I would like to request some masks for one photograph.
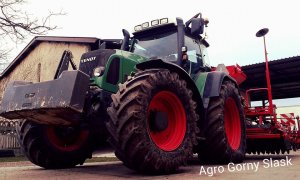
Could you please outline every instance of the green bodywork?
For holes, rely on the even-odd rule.
[[[194,80],[197,87],[198,91],[203,99],[204,89],[208,73],[202,73]]]
[[[150,60],[149,59],[139,55],[129,52],[120,50],[116,50],[115,54],[111,55],[106,64],[105,71],[103,75],[99,77],[92,77],[91,79],[91,83],[93,86],[97,86],[102,89],[108,91],[112,93],[116,93],[118,90],[118,85],[119,83],[123,83],[126,81],[127,77],[131,75],[132,73],[137,71],[136,65],[140,63],[142,63],[148,60]],[[109,66],[110,66],[112,62],[117,56],[120,60],[119,79],[117,84],[111,84],[106,81],[107,77],[109,76],[108,72]],[[194,81],[199,93],[203,98],[203,94],[207,76],[207,73],[201,73],[195,78],[193,78]]]
[[[127,76],[131,75],[132,72],[136,72],[136,67],[135,69],[136,64],[144,62],[148,60],[148,59],[130,52],[120,50],[116,50],[116,53],[110,56],[107,62],[105,67],[105,71],[103,75],[99,77],[92,77],[91,80],[91,84],[95,86],[97,86],[102,89],[110,92],[115,93],[118,91],[118,84],[121,83],[125,82],[127,78]],[[108,70],[112,62],[117,56],[120,60],[119,79],[117,84],[116,85],[108,83],[106,80],[109,75]]]

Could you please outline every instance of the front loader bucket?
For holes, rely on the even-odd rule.
[[[4,93],[0,108],[0,116],[10,119],[28,119],[42,124],[61,125],[70,125],[79,122],[82,117],[86,93],[88,91],[89,81],[89,76],[80,71],[64,71],[60,78],[50,81],[35,83],[16,81],[9,84]]]

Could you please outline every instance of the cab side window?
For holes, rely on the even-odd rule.
[[[189,60],[191,64],[191,74],[193,74],[197,73],[202,66],[203,68],[203,61],[201,53],[200,45],[199,45],[200,43],[196,40],[188,36],[185,36],[185,44],[187,47],[187,52],[189,59]]]

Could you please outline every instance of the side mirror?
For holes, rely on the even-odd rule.
[[[199,35],[203,33],[204,29],[204,20],[201,18],[192,18],[191,21],[191,34],[194,35]]]
[[[124,29],[122,29],[123,35],[124,36],[123,41],[121,46],[121,50],[128,51],[129,49],[129,41],[130,35],[128,31]]]

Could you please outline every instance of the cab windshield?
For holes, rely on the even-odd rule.
[[[155,34],[148,37],[139,38],[135,38],[131,51],[135,54],[148,58],[162,59],[173,63],[177,63],[178,53],[177,55],[178,50],[177,35],[177,31],[163,33],[159,34]],[[189,74],[196,74],[197,72],[205,67],[209,67],[209,63],[206,48],[199,40],[191,37],[185,34],[184,41],[187,48],[188,62],[189,64],[187,70]]]
[[[157,34],[150,37],[135,39],[132,51],[134,53],[142,56],[148,58],[158,58],[163,59],[169,61],[177,61],[177,50],[178,52],[177,45],[177,33],[175,32],[169,32],[167,33]]]

